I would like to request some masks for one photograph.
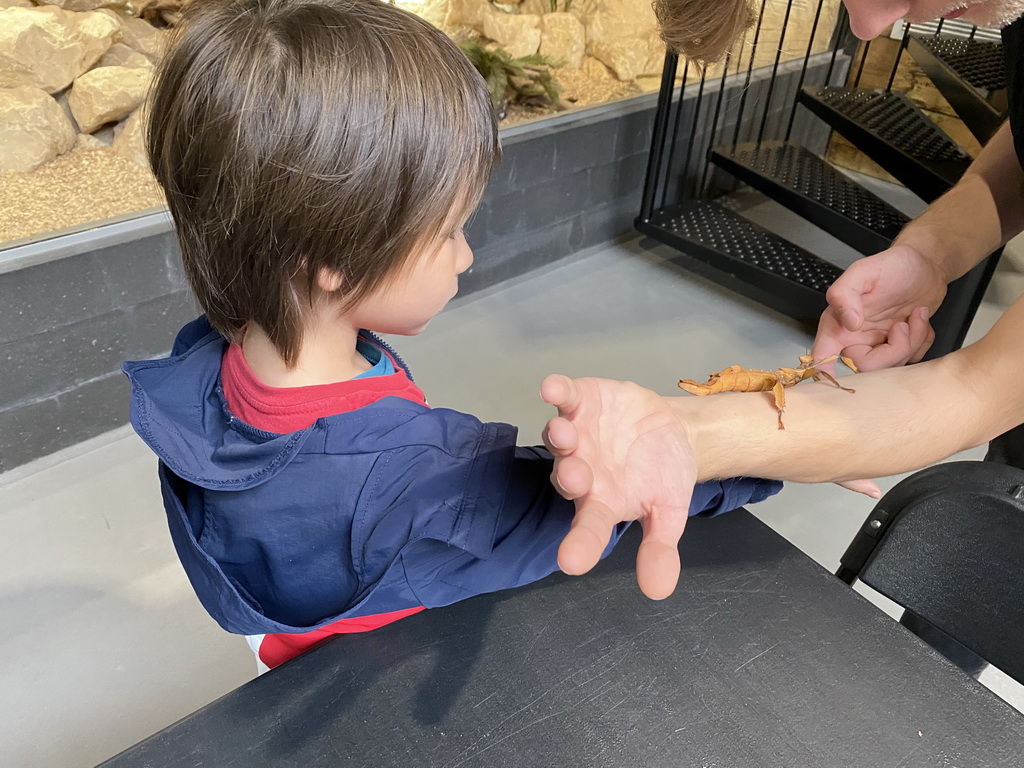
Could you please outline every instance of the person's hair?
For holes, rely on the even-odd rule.
[[[383,285],[420,249],[434,242],[477,205],[499,152],[496,123],[485,83],[462,52],[443,33],[416,16],[379,0],[198,0],[190,4],[160,68],[151,97],[147,140],[152,168],[164,190],[177,230],[186,276],[212,326],[232,341],[248,321],[259,324],[289,367],[298,359],[304,313],[314,300],[317,277],[324,268],[340,275],[339,307],[351,307]]]
[[[653,5],[660,29],[662,39],[671,50],[700,65],[719,61],[753,23],[756,17],[751,0],[654,0]]]

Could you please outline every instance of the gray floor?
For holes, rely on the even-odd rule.
[[[0,565],[0,654],[7,660],[0,673],[0,766],[91,766],[253,677],[254,659],[242,640],[221,632],[200,608],[173,554],[158,496],[154,459],[133,433],[121,430],[0,477],[0,539],[7,547]],[[521,442],[535,442],[549,411],[536,394],[540,380],[547,372],[631,378],[665,394],[675,394],[678,377],[700,377],[732,363],[769,368],[794,363],[812,341],[794,323],[667,263],[668,251],[633,240],[572,258],[485,293],[455,301],[420,338],[401,340],[399,348],[433,403],[520,425]],[[870,500],[833,486],[790,486],[782,494],[753,508],[757,515],[830,570],[872,505]],[[1019,686],[989,674],[983,680],[1009,698],[1024,702]],[[984,305],[972,336],[982,333],[998,314],[999,307]]]

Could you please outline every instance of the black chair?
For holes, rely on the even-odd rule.
[[[966,671],[977,675],[985,660],[1024,684],[1024,469],[988,461],[947,463],[924,469],[900,482],[879,501],[841,559],[836,576],[850,585],[858,579],[905,608],[903,623]]]

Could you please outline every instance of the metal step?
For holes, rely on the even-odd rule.
[[[957,182],[971,162],[971,158],[902,93],[824,86],[826,87],[804,87],[799,96],[801,102],[902,183],[927,202],[931,202]]]
[[[826,305],[825,291],[842,272],[839,268],[782,239],[714,201],[694,200],[654,211],[649,221],[638,217],[634,225],[640,232],[681,252],[678,262],[724,286],[804,323],[813,329]]]
[[[992,137],[1004,119],[1007,109],[1007,90],[1004,57],[1001,43],[942,36],[911,35],[908,44],[908,51],[975,137],[984,145]]]
[[[711,152],[712,162],[862,253],[873,254],[885,249],[909,220],[905,215],[834,168],[801,145],[787,142],[772,141],[719,147]]]

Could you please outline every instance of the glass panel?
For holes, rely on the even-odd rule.
[[[141,106],[171,27],[178,21],[183,0],[0,0],[0,212],[0,248],[154,210],[162,205],[161,194],[147,168],[143,146]],[[510,0],[506,4],[484,0],[396,0],[397,4],[432,22],[467,48],[503,60],[520,92],[513,89],[496,99],[505,126],[657,91],[664,54],[650,0]],[[805,57],[819,0],[752,0],[759,22],[734,49],[730,70],[764,67]],[[840,0],[823,0],[812,52],[827,50]],[[550,74],[558,84],[557,99],[549,99],[541,81]],[[689,80],[700,78],[696,67],[688,68]]]

